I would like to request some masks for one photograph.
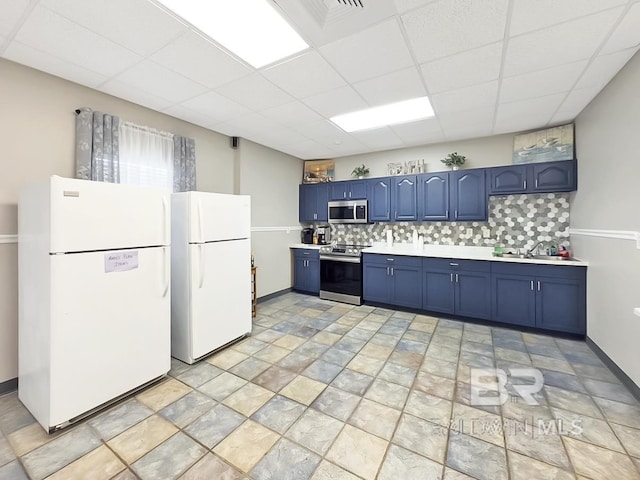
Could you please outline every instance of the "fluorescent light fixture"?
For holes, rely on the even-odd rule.
[[[261,67],[306,49],[308,45],[274,8],[269,0],[156,0],[205,34],[256,68]]]
[[[362,130],[379,128],[385,126],[410,122],[435,116],[428,97],[425,96],[407,100],[340,115],[330,118],[331,121],[347,132]]]

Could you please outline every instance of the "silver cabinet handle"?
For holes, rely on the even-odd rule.
[[[346,198],[346,192],[343,192],[343,198]]]
[[[352,198],[352,192],[349,192],[349,198]]]
[[[454,274],[452,272],[450,275],[450,280],[452,284],[454,280],[453,277]]]
[[[446,209],[445,217],[447,217],[448,219],[449,215],[449,209]]]
[[[386,267],[386,272],[388,277],[390,273],[390,267]]]
[[[394,274],[394,269],[395,268],[391,267],[391,276],[395,275]]]
[[[534,282],[535,281],[531,280],[530,285],[531,290],[533,291],[534,289]]]
[[[541,283],[539,280],[537,283],[537,287],[538,291],[541,291]]]
[[[310,252],[305,252],[302,254],[306,255],[310,255]]]
[[[450,266],[459,266],[459,264],[457,263],[450,263]]]
[[[527,183],[526,178],[523,183],[523,187],[526,191]]]
[[[538,185],[538,179],[536,179],[535,182],[535,186],[537,189]]]
[[[455,279],[456,283],[459,283],[458,274],[455,274]]]
[[[456,208],[455,213],[455,217],[457,220],[458,216],[458,211]]]
[[[386,260],[390,262],[392,262],[395,260],[392,258],[387,258]]]

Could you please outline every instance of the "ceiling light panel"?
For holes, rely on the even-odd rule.
[[[427,97],[421,97],[412,99],[336,116],[329,119],[334,123],[347,132],[377,128],[390,125],[405,123],[431,117],[433,116],[433,110]]]
[[[162,4],[226,48],[256,68],[262,67],[306,49],[308,45],[274,8],[269,0],[216,1],[181,0],[157,0]]]

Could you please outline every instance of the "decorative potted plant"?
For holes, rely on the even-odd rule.
[[[370,170],[363,163],[362,165],[355,168],[352,172],[352,176],[356,177],[360,179],[369,174]]]
[[[462,155],[457,154],[457,152],[453,152],[448,155],[440,161],[447,166],[452,168],[452,170],[458,170],[460,166],[466,162],[466,157]]]

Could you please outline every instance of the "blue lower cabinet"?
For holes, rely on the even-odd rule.
[[[319,251],[310,249],[294,249],[294,277],[293,288],[298,291],[316,294],[319,294],[320,286],[320,276]]]
[[[572,279],[538,277],[536,281],[536,326],[543,329],[582,334],[586,332],[586,295],[584,285],[580,280]]]
[[[480,272],[463,272],[455,273],[455,313],[459,315],[482,319],[489,319],[491,315],[491,277],[490,273]]]
[[[532,327],[535,326],[535,296],[533,291],[534,281],[528,277],[519,275],[499,274],[494,274],[492,280],[492,288],[493,292],[492,299],[492,320],[499,322]]]
[[[449,271],[437,271],[425,269],[423,272],[423,309],[436,312],[447,313],[453,314],[455,306],[454,299],[455,293],[453,287],[453,274]]]
[[[415,308],[420,308],[422,304],[421,271],[422,262],[421,258],[400,256],[392,256],[365,254],[363,260],[363,294],[365,301]]]

